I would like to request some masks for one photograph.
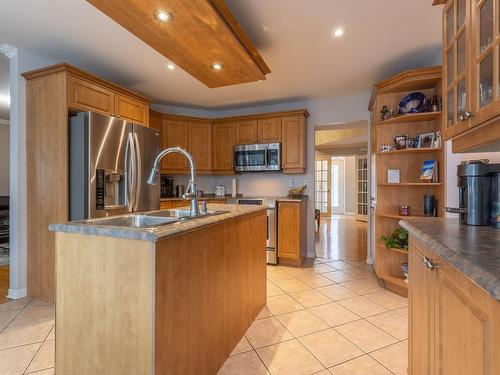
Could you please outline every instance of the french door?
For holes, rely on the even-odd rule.
[[[328,217],[331,215],[330,192],[331,170],[331,159],[330,158],[326,159],[322,159],[316,160],[315,171],[315,209],[319,210],[322,216]]]
[[[342,157],[332,157],[331,164],[332,162],[331,171],[331,212],[334,214],[338,214],[343,215],[345,212],[345,159]]]
[[[368,221],[368,156],[356,156],[356,188],[357,190],[356,195],[357,199],[356,212],[356,219],[362,221]]]

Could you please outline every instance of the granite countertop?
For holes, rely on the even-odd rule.
[[[484,290],[494,299],[500,300],[500,230],[492,227],[477,227],[460,224],[457,219],[431,218],[416,218],[400,220],[400,225],[409,231],[409,233],[429,247],[450,264]]]
[[[280,198],[276,201],[281,202],[301,202],[305,200],[308,200],[308,196],[306,195],[301,196],[303,197],[286,197]]]
[[[206,217],[191,219],[161,226],[153,228],[138,228],[117,226],[99,225],[93,220],[80,221],[63,223],[51,224],[48,228],[54,232],[64,232],[121,238],[126,239],[150,241],[154,242],[198,229],[204,227],[216,224],[237,217],[267,209],[263,206],[247,205],[215,204],[208,204],[208,209],[215,211],[227,211],[224,213]],[[150,212],[160,212],[163,210],[158,210]]]
[[[231,194],[227,194],[223,197],[216,196],[215,194],[204,194],[203,196],[199,197],[198,196],[198,200],[225,200],[233,197]],[[184,198],[176,197],[170,197],[168,198],[161,198],[160,201],[175,201],[184,200]],[[241,198],[241,194],[240,194],[236,197]]]

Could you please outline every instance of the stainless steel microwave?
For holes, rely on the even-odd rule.
[[[234,159],[235,171],[240,172],[263,171],[281,171],[281,143],[271,143],[269,144],[262,144],[240,145],[236,146],[235,149]]]

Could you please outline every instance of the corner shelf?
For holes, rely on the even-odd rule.
[[[444,184],[440,183],[379,183],[378,186],[391,186],[398,187],[396,186],[413,187],[417,187],[436,186],[441,186]]]
[[[442,151],[442,147],[438,147],[440,148],[411,148],[399,150],[395,150],[382,152],[383,151],[377,151],[378,156],[379,155],[386,155],[403,154],[424,153],[438,152]]]
[[[408,255],[408,250],[396,248],[387,248],[384,244],[380,243],[377,246],[384,249],[384,250],[391,251],[392,251],[406,255]]]
[[[426,112],[420,113],[410,114],[399,116],[394,117],[387,120],[379,121],[376,126],[381,126],[400,123],[416,122],[420,122],[431,121],[435,120],[437,117],[442,116],[442,111],[436,112]]]

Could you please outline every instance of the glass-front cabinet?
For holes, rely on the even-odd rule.
[[[444,83],[443,107],[445,115],[444,130],[444,139],[450,139],[487,122],[500,115],[500,0],[448,0],[443,11],[443,55]]]

